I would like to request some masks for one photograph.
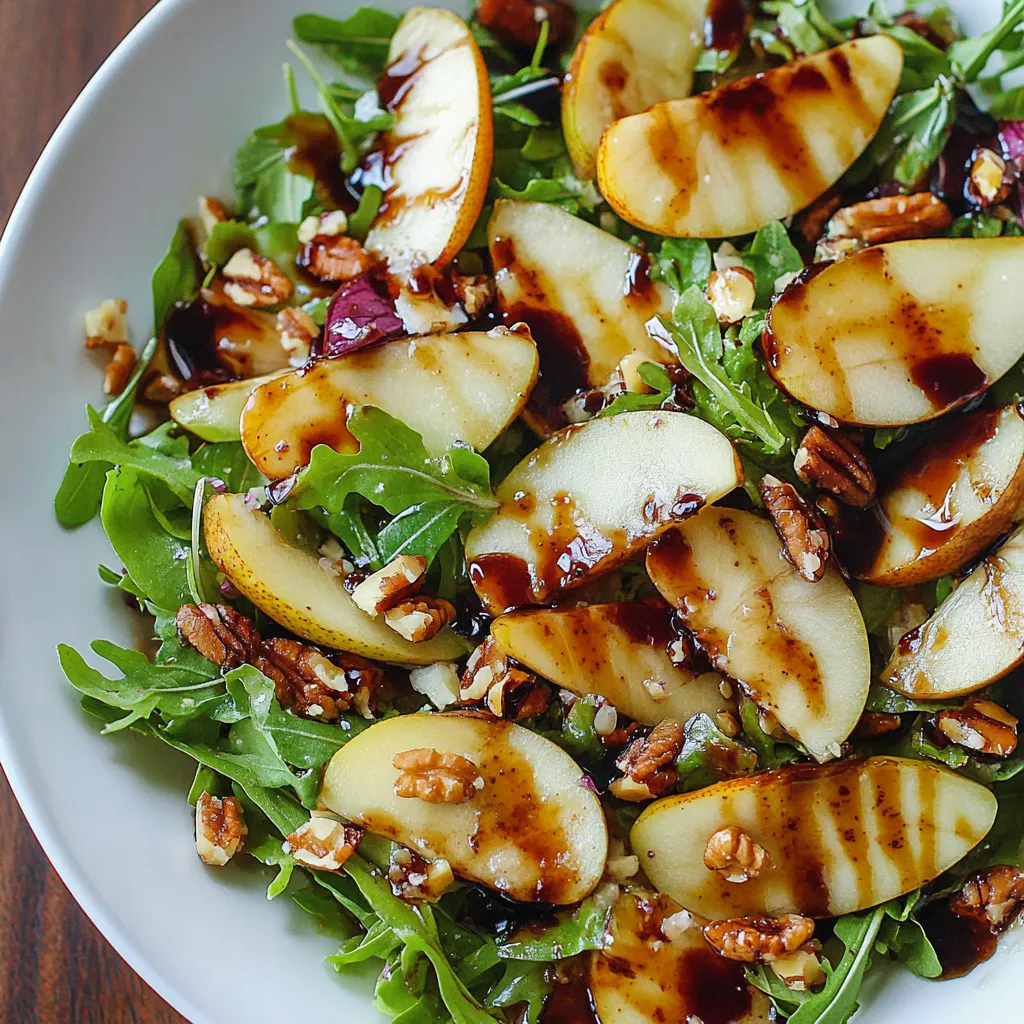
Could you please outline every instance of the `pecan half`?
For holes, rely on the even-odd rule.
[[[853,439],[837,431],[816,425],[807,431],[795,456],[794,468],[799,478],[807,483],[836,496],[846,504],[860,508],[868,506],[874,500],[877,488],[875,476],[861,448]]]
[[[755,842],[751,837],[736,826],[728,826],[717,831],[708,838],[704,853],[704,865],[723,876],[727,881],[738,883],[757,877],[771,867],[771,859],[767,851]]]
[[[362,580],[350,590],[353,601],[359,608],[372,617],[376,617],[401,601],[417,593],[422,585],[428,566],[426,557],[403,555],[396,558],[385,567]]]
[[[252,664],[274,682],[276,697],[283,707],[302,717],[331,721],[353,707],[366,717],[370,716],[374,696],[383,681],[383,672],[367,660],[350,653],[336,652],[329,658],[314,647],[281,637],[264,641],[252,621],[228,606],[184,605],[177,611],[176,624],[182,640],[209,660],[228,671],[243,664]]]
[[[344,823],[330,816],[314,812],[312,818],[285,839],[284,847],[300,865],[309,869],[328,872],[339,872],[354,852],[364,834],[361,829]]]
[[[304,245],[298,257],[299,265],[307,269],[321,281],[339,283],[350,281],[365,274],[375,264],[375,257],[355,239],[344,235],[321,235],[316,236]]]
[[[899,195],[867,200],[841,209],[833,215],[827,226],[823,246],[825,256],[838,254],[829,252],[829,243],[847,240],[854,242],[853,250],[887,242],[932,237],[952,224],[953,216],[947,205],[935,195],[924,192],[908,196]]]
[[[900,728],[902,721],[900,715],[896,714],[873,712],[864,712],[854,730],[854,737],[858,739],[869,739],[890,733]]]
[[[389,862],[388,877],[394,894],[408,902],[435,902],[455,880],[450,863],[442,857],[430,862],[402,845],[393,844]]]
[[[384,622],[407,640],[414,643],[423,642],[433,638],[442,629],[456,619],[456,610],[450,602],[440,598],[420,596],[402,601],[384,613]]]
[[[225,279],[224,293],[232,301],[241,306],[272,306],[281,304],[289,298],[293,290],[291,279],[271,260],[244,247],[233,254],[222,269],[222,274]]]
[[[1012,866],[997,865],[980,871],[966,880],[950,900],[950,909],[956,914],[985,921],[995,934],[1006,929],[1019,914],[1024,904],[1024,873]]]
[[[616,765],[623,773],[623,777],[611,783],[610,791],[620,799],[632,801],[646,800],[669,792],[674,788],[677,777],[674,764],[682,750],[684,738],[684,726],[677,721],[666,719],[656,726],[648,736],[635,738],[616,761]]]
[[[962,708],[941,711],[931,718],[933,726],[952,743],[980,754],[996,757],[1008,757],[1016,749],[1018,719],[996,703],[982,699],[975,699],[966,703]]]
[[[769,917],[755,917],[713,921],[704,926],[703,933],[708,944],[723,957],[746,963],[771,963],[779,958],[795,952],[814,936],[815,924],[812,919],[792,914],[777,918]]]
[[[831,552],[831,539],[818,514],[801,497],[794,486],[771,475],[764,475],[759,488],[762,499],[783,545],[785,556],[795,567],[802,578],[810,582],[817,582],[821,580],[826,570]]]
[[[474,763],[464,756],[452,753],[443,753],[431,748],[418,748],[398,753],[393,760],[393,765],[400,773],[394,784],[394,791],[400,798],[416,798],[432,803],[460,803],[474,796],[484,785],[483,779]]]
[[[205,864],[212,866],[223,866],[242,849],[247,831],[240,802],[234,797],[215,797],[203,791],[196,804],[196,845],[198,854]]]
[[[974,151],[967,183],[967,191],[970,198],[979,206],[985,207],[1001,202],[1007,198],[1011,190],[1013,181],[1008,171],[1008,164],[1001,155],[985,147],[979,147]]]

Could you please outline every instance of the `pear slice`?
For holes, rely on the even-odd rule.
[[[418,665],[457,659],[472,650],[470,644],[447,627],[427,642],[410,643],[378,619],[371,618],[357,607],[338,579],[322,570],[316,556],[288,544],[263,512],[247,509],[244,496],[224,494],[211,497],[204,509],[204,534],[210,557],[236,588],[273,620],[304,639],[324,646],[390,662]]]
[[[856,600],[833,566],[817,584],[805,581],[781,554],[780,543],[771,522],[749,512],[726,509],[709,509],[665,536],[647,551],[647,568],[659,592],[677,609],[716,669],[742,683],[760,705],[772,711],[782,726],[819,761],[840,756],[840,746],[857,723],[864,708],[871,680],[869,640]]]
[[[596,158],[602,134],[615,121],[666,100],[682,98],[690,94],[695,65],[704,48],[704,21],[710,0],[616,0],[590,23],[577,45],[562,86],[562,118],[566,142],[577,176],[591,180],[596,174]]]
[[[329,809],[372,832],[399,841],[429,859],[448,859],[454,873],[519,901],[571,904],[587,896],[597,886],[604,869],[608,845],[606,824],[598,796],[581,784],[581,769],[559,746],[526,728],[487,716],[470,713],[404,715],[379,722],[350,740],[328,764],[320,799]],[[456,803],[440,803],[396,795],[395,784],[400,773],[392,762],[401,752],[426,749],[442,754],[454,754],[473,762],[482,780],[468,798]]]
[[[276,373],[257,378],[235,381],[190,391],[173,399],[169,406],[170,415],[178,425],[205,441],[214,442],[238,441],[241,437],[240,422],[242,411],[253,392],[263,385],[290,371],[282,370]]]
[[[529,325],[541,356],[541,380],[529,408],[551,425],[547,432],[567,424],[559,406],[579,391],[605,385],[622,359],[634,351],[654,362],[675,363],[677,357],[649,337],[644,324],[654,316],[670,316],[673,298],[670,288],[649,278],[645,253],[551,204],[513,200],[498,200],[487,228],[500,306],[508,323],[523,321]]]
[[[901,638],[882,677],[886,685],[910,697],[941,700],[972,693],[1003,677],[1024,661],[1024,529],[1020,529],[994,553],[987,556],[926,622]]]
[[[511,471],[495,493],[502,505],[490,520],[474,528],[466,539],[466,559],[471,581],[490,614],[500,614],[518,606],[550,602],[565,589],[577,586],[621,564],[662,532],[730,492],[742,481],[742,470],[730,441],[704,421],[678,412],[633,412],[589,421],[581,426],[568,428],[550,438]]]
[[[974,398],[1011,368],[1024,353],[1024,238],[938,239],[914,240],[873,247],[792,283],[773,305],[763,343],[770,371],[778,384],[794,398],[843,422],[871,426],[899,426],[932,419]]]
[[[1024,417],[1015,405],[998,410],[981,411],[954,417],[880,485],[877,505],[867,510],[841,509],[836,534],[837,551],[847,571],[874,585],[901,587],[934,580],[967,566],[1024,517]]]
[[[343,452],[358,451],[358,444],[346,428],[347,411],[353,406],[370,405],[381,409],[420,433],[430,454],[439,455],[456,440],[482,451],[519,415],[536,380],[538,361],[537,350],[525,327],[520,334],[499,326],[489,333],[477,332],[399,339],[316,363],[270,381],[253,392],[241,415],[241,435],[247,454],[261,472],[270,479],[285,478],[307,464],[313,447],[324,442]]]
[[[482,55],[465,21],[444,8],[416,7],[406,12],[390,43],[388,67],[378,85],[381,105],[395,116],[393,127],[382,135],[384,197],[366,241],[366,246],[388,260],[394,270],[428,263],[443,269],[464,246],[481,212],[490,175],[493,153],[493,124],[490,82]]]
[[[998,804],[993,794],[980,785],[932,763],[898,758],[881,757],[819,765],[795,765],[655,801],[642,814],[631,831],[631,844],[653,885],[690,911],[712,919],[795,913],[817,918],[837,916],[872,907],[921,887],[955,864],[985,837],[992,825]],[[714,832],[735,825],[768,853],[770,867],[744,882],[732,882],[704,865],[705,845]]]
[[[613,124],[602,137],[598,158],[598,184],[613,210],[633,225],[663,236],[710,238],[744,235],[797,212],[825,193],[858,158],[878,130],[899,84],[904,59],[898,42],[878,34],[844,44],[690,98],[662,103]]]
[[[620,712],[643,724],[656,725],[666,718],[684,722],[701,711],[712,716],[721,711],[735,711],[734,703],[722,696],[719,688],[723,678],[714,672],[697,675],[674,665],[667,649],[677,635],[672,625],[672,609],[659,600],[648,602],[621,602],[566,609],[526,609],[503,616],[493,621],[490,632],[504,651],[553,683],[582,697],[595,692],[607,698]]]
[[[602,1024],[651,1024],[656,1021],[674,1022],[717,1021],[733,1024],[769,1024],[772,1018],[770,1001],[765,994],[747,984],[742,963],[721,957],[706,944],[701,931],[702,920],[694,919],[667,895],[632,889],[621,894],[613,906],[607,943],[588,957],[588,985],[597,1017]]]

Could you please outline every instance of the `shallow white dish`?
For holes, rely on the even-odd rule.
[[[192,762],[136,737],[102,738],[78,708],[77,696],[62,678],[53,649],[62,640],[84,651],[96,636],[131,644],[138,623],[96,575],[95,565],[112,560],[98,523],[76,533],[63,533],[52,518],[52,500],[71,442],[84,426],[84,404],[100,404],[99,375],[80,344],[83,311],[110,295],[129,299],[135,342],[144,341],[150,324],[149,280],[179,217],[192,211],[200,193],[227,192],[233,149],[259,124],[275,122],[286,112],[280,74],[291,17],[309,8],[342,17],[358,5],[352,0],[163,0],[116,52],[81,96],[42,157],[0,244],[0,305],[5,371],[0,382],[0,428],[7,441],[0,464],[7,487],[0,520],[5,545],[0,602],[0,755],[14,790],[46,852],[78,901],[119,952],[154,988],[195,1024],[327,1019],[351,1022],[380,1020],[370,1003],[371,976],[341,978],[322,961],[333,941],[317,934],[308,917],[284,899],[269,905],[263,897],[265,879],[255,871],[210,872],[195,857],[187,792]],[[918,1017],[937,1023],[1020,1018],[1019,983],[1024,947],[1010,935],[995,958],[964,981],[933,986],[900,972],[879,993],[877,980],[860,1019],[887,1024]],[[952,0],[971,31],[992,23],[999,0]]]

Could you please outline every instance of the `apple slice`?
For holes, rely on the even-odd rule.
[[[888,36],[878,35],[844,44],[691,98],[662,103],[613,124],[602,138],[598,158],[598,184],[614,211],[635,226],[666,236],[714,238],[747,234],[804,208],[828,190],[859,157],[877,131],[900,82],[903,63],[902,47]]]
[[[372,832],[401,842],[429,859],[446,858],[457,875],[478,882],[518,901],[571,904],[587,896],[597,886],[604,869],[608,845],[605,820],[598,796],[581,784],[582,771],[560,747],[526,728],[488,716],[464,713],[412,714],[381,721],[350,740],[328,764],[320,799],[329,809]],[[453,754],[473,762],[482,781],[469,798],[457,803],[440,803],[396,795],[395,785],[400,773],[393,763],[399,753],[427,748],[440,754]]]
[[[881,482],[877,506],[864,510],[841,508],[835,533],[837,551],[847,571],[874,585],[902,587],[937,579],[971,563],[1024,517],[1024,419],[1016,405],[997,410],[981,411],[955,417],[928,439],[927,443]]]
[[[833,566],[818,583],[808,583],[782,555],[779,540],[771,523],[750,512],[725,509],[709,509],[667,535],[647,551],[647,568],[658,590],[679,612],[716,669],[745,685],[759,705],[771,710],[782,726],[819,761],[840,756],[840,746],[857,723],[864,708],[871,680],[869,640],[856,600]]]
[[[583,697],[594,692],[607,698],[620,712],[643,724],[656,725],[666,718],[684,722],[701,711],[713,716],[718,712],[735,710],[734,704],[720,693],[721,676],[713,672],[696,675],[673,664],[667,648],[678,636],[672,626],[672,609],[659,600],[648,602],[622,602],[567,609],[522,610],[495,619],[490,634],[507,653],[553,683]]]
[[[365,246],[388,260],[393,268],[431,264],[442,269],[463,248],[480,214],[489,182],[493,152],[493,124],[490,82],[483,58],[465,21],[447,9],[416,6],[405,14],[390,42],[389,65],[378,86],[381,105],[395,116],[393,127],[382,135],[384,198],[367,238]]]
[[[938,239],[914,240],[873,247],[794,282],[775,302],[763,341],[770,371],[778,384],[793,397],[844,422],[870,426],[899,426],[932,419],[976,397],[1024,356],[1024,238]]]
[[[174,421],[194,435],[208,442],[239,441],[241,436],[240,421],[242,411],[249,398],[256,389],[288,372],[282,370],[271,375],[200,388],[178,396],[169,404],[169,412]]]
[[[304,639],[324,646],[390,662],[418,665],[456,659],[471,651],[471,644],[447,628],[428,641],[412,644],[378,619],[372,619],[357,607],[338,579],[322,570],[316,556],[288,544],[263,512],[247,509],[243,495],[212,496],[204,508],[204,534],[211,559],[238,590],[275,621]]]
[[[879,757],[862,760],[846,760],[827,765],[795,765],[659,800],[645,810],[631,831],[631,844],[653,885],[690,911],[712,919],[764,914],[773,916],[795,913],[817,918],[837,916],[872,907],[923,886],[956,863],[984,838],[992,825],[998,804],[993,794],[980,785],[932,763],[898,758]],[[742,882],[732,882],[704,865],[704,851],[709,837],[726,826],[736,826],[766,851],[771,861],[767,870]]]
[[[716,954],[703,939],[700,922],[690,917],[670,897],[640,889],[623,893],[613,905],[607,944],[588,956],[588,985],[596,1014],[601,1024],[651,1024],[656,1021],[675,1022],[716,1021],[731,1024],[768,1024],[772,1019],[769,997],[746,983],[743,965]]]
[[[710,0],[671,0],[667,3],[654,0],[616,0],[592,21],[580,39],[562,85],[562,122],[567,145],[577,176],[591,180],[596,174],[596,159],[601,136],[614,121],[645,110],[660,102],[690,95],[694,67],[704,48],[704,21]]]
[[[1024,661],[1024,529],[1020,529],[982,562],[925,623],[902,637],[882,677],[886,685],[910,697],[941,700],[968,694],[984,687],[1004,676]]]
[[[673,294],[665,284],[649,279],[645,253],[551,204],[513,200],[498,200],[487,229],[500,306],[508,323],[523,321],[529,325],[540,351],[541,379],[530,406],[553,430],[567,424],[559,406],[579,391],[604,385],[624,357],[635,351],[655,362],[674,363],[677,358],[648,336],[644,326],[651,317],[671,314]]]
[[[525,327],[520,334],[499,326],[488,333],[474,332],[395,340],[308,366],[268,382],[253,392],[241,415],[241,439],[251,460],[270,480],[286,477],[307,464],[313,447],[324,442],[342,452],[358,450],[358,444],[345,427],[349,408],[367,404],[382,409],[422,435],[427,451],[438,456],[456,440],[482,451],[519,415],[536,380],[538,361],[537,350]]]
[[[554,435],[513,469],[495,492],[501,506],[491,519],[472,530],[466,540],[466,558],[471,581],[488,611],[497,615],[519,606],[549,602],[566,589],[579,585],[619,565],[667,529],[732,491],[742,480],[742,469],[730,442],[714,428],[700,419],[677,412],[634,412],[593,420]]]

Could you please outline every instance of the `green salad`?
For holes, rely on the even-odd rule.
[[[108,299],[86,316],[87,346],[105,356],[105,405],[75,442],[54,509],[65,529],[100,519],[114,553],[98,576],[154,629],[148,653],[97,639],[89,656],[61,645],[60,666],[103,732],[138,731],[193,757],[196,852],[211,869],[253,858],[268,867],[268,897],[295,900],[334,941],[334,967],[380,962],[373,1005],[403,1024],[510,1022],[843,1024],[855,1011],[866,972],[888,959],[929,980],[962,976],[988,957],[1024,907],[1020,666],[1024,658],[1024,92],[1024,0],[1006,1],[1001,22],[972,39],[940,3],[893,14],[877,0],[860,16],[833,20],[812,0],[616,0],[597,12],[550,0],[483,0],[468,21],[441,7],[295,18],[279,122],[255,128],[234,156],[234,196],[208,197],[178,226],[152,280],[153,340],[134,347],[124,300]]]

